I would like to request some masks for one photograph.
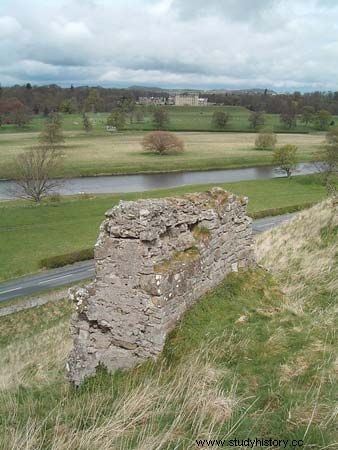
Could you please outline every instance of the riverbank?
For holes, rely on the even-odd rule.
[[[58,203],[46,202],[39,206],[23,201],[13,201],[3,202],[0,206],[0,244],[2,260],[0,268],[0,279],[3,280],[39,271],[41,259],[78,251],[92,247],[96,240],[98,233],[98,228],[104,217],[104,212],[120,200],[135,200],[141,198],[173,196],[191,192],[196,192],[209,189],[213,184],[186,186],[170,189],[159,189],[138,193],[131,193],[107,195],[94,195],[63,197]],[[290,180],[283,178],[253,181],[245,181],[234,183],[216,183],[222,187],[239,195],[246,195],[250,198],[249,207],[249,214],[258,214],[262,210],[281,208],[289,208],[316,202],[324,198],[327,193],[316,175],[295,177]],[[283,209],[284,213],[289,210]]]

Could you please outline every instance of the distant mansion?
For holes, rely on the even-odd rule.
[[[149,104],[158,105],[164,105],[187,106],[205,106],[209,103],[207,98],[200,98],[198,94],[190,94],[186,93],[184,94],[177,94],[173,96],[165,97],[139,97],[138,103],[144,105],[151,105]]]

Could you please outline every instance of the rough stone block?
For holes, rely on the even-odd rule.
[[[229,273],[244,267],[250,267],[255,263],[250,219],[246,215],[247,199],[237,197],[219,188],[215,188],[208,192],[187,195],[179,198],[173,198],[122,202],[107,212],[95,248],[96,280],[85,288],[70,290],[70,297],[76,305],[76,312],[72,319],[71,328],[74,344],[67,366],[69,379],[78,386],[87,376],[93,375],[100,364],[110,370],[130,368],[149,358],[154,358],[162,351],[167,334],[171,331],[186,309],[202,295],[217,285]]]

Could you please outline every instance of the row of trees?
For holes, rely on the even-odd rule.
[[[107,125],[120,129],[124,128],[127,120],[131,123],[135,121],[139,123],[143,122],[145,115],[152,114],[154,124],[156,129],[164,129],[168,125],[169,119],[167,110],[151,105],[142,108],[137,106],[135,99],[129,91],[128,95],[114,97],[113,107],[110,110],[111,113],[108,119]],[[41,113],[47,118],[51,112],[58,111],[66,114],[70,113],[79,112],[79,107],[75,107],[72,99],[67,98],[58,105],[51,109],[45,105],[42,111],[40,107],[31,109],[27,104],[15,98],[7,98],[3,92],[10,88],[0,90],[0,124],[14,124],[20,127],[27,125],[31,121],[32,114]],[[291,129],[297,125],[297,119],[307,126],[310,125],[320,130],[325,130],[334,123],[329,109],[317,109],[311,105],[306,105],[301,108],[299,106],[299,101],[293,100],[288,102],[284,102],[279,114],[281,123],[287,128]],[[89,89],[83,102],[81,111],[85,114],[87,112],[94,112],[105,111],[107,107],[103,107],[103,101],[99,89]],[[233,117],[227,112],[221,109],[213,113],[212,122],[214,127],[220,129],[225,129]],[[265,120],[265,116],[262,109],[254,109],[249,118],[249,122],[251,127],[256,130],[264,126]],[[34,91],[34,87],[26,88],[30,93]],[[27,101],[27,95],[23,96]]]
[[[321,110],[316,113],[312,106],[305,107],[301,115],[297,116],[294,111],[288,111],[280,115],[280,121],[286,128],[290,129],[296,127],[298,119],[307,126],[311,125],[319,130],[326,130],[334,124],[332,116],[327,110]],[[19,127],[27,126],[32,118],[27,109],[19,102],[13,102],[13,105],[9,104],[5,112],[1,113],[5,108],[0,106],[0,127],[4,124],[13,124]],[[146,113],[141,107],[128,113],[122,107],[116,107],[110,114],[107,119],[107,126],[111,126],[120,130],[125,128],[128,118],[131,123],[143,123]],[[169,115],[166,109],[156,108],[152,113],[152,121],[155,128],[160,130],[168,127],[169,123]],[[226,111],[220,110],[213,113],[212,120],[212,126],[218,129],[226,129],[233,117]],[[258,130],[264,127],[266,121],[264,112],[260,111],[253,111],[248,118],[251,129]],[[91,127],[91,123],[86,112],[83,112],[83,127],[86,131],[90,131]]]
[[[142,109],[138,109],[128,114],[122,107],[116,107],[110,114],[107,119],[106,124],[107,126],[116,128],[117,130],[121,130],[125,128],[128,117],[131,123],[135,120],[139,123],[144,122],[145,113]],[[162,108],[155,108],[152,112],[152,122],[155,129],[159,130],[163,130],[168,128],[170,121],[168,111]]]
[[[308,106],[303,109],[300,116],[297,114],[295,109],[289,109],[280,114],[280,121],[286,128],[290,129],[297,126],[297,119],[298,119],[307,126],[310,124],[319,130],[326,130],[334,124],[333,118],[329,111],[325,110],[315,111],[313,107]],[[255,130],[261,129],[266,123],[265,113],[262,111],[254,111],[247,117],[251,128]],[[213,124],[216,128],[225,129],[231,120],[231,116],[228,112],[221,111],[215,111],[213,115]]]
[[[319,130],[326,130],[331,126],[335,124],[330,113],[326,110],[322,110],[316,113],[312,107],[306,107],[299,118],[301,122],[307,126],[311,124]],[[131,123],[135,120],[139,123],[144,122],[145,113],[141,108],[133,112],[128,114],[123,108],[117,107],[110,114],[107,119],[106,125],[121,130],[125,128],[128,117]],[[170,123],[170,118],[167,109],[158,107],[152,111],[152,123],[155,129],[160,130],[167,129]],[[225,130],[228,126],[232,119],[232,115],[221,109],[213,113],[211,121],[213,127],[220,130]],[[263,128],[266,122],[265,114],[261,111],[254,111],[249,115],[248,120],[250,128],[257,131]],[[280,121],[286,128],[290,129],[296,127],[297,123],[297,115],[293,112],[286,112],[280,115]]]

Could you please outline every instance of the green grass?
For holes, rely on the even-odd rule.
[[[71,253],[87,249],[94,245],[98,234],[98,228],[104,217],[104,212],[121,199],[130,200],[145,198],[170,196],[210,189],[211,185],[201,185],[197,186],[186,186],[178,188],[157,190],[139,193],[94,196],[89,198],[63,198],[60,203],[45,203],[40,206],[36,206],[23,201],[4,202],[0,204],[0,246],[1,250],[0,279],[3,280],[38,271],[42,259]],[[316,176],[301,176],[290,179],[278,179],[219,184],[221,186],[240,195],[246,195],[250,198],[249,207],[249,213],[257,213],[264,210],[276,208],[293,208],[306,204],[315,202],[325,197],[325,190]]]
[[[7,316],[1,318],[0,325],[0,348],[7,345],[15,340],[24,340],[35,334],[48,329],[59,322],[62,319],[69,319],[71,311],[71,303],[62,299],[60,302],[50,302],[42,306],[23,311]],[[19,330],[16,324],[17,321],[22,322]]]
[[[185,143],[185,152],[179,155],[156,155],[144,152],[141,145],[145,132],[153,129],[152,118],[148,115],[143,123],[127,124],[123,132],[111,134],[105,130],[106,113],[90,114],[93,125],[93,132],[85,133],[82,129],[82,120],[79,114],[63,115],[63,127],[66,139],[64,147],[63,167],[58,171],[57,176],[67,177],[78,176],[90,176],[100,174],[129,173],[186,170],[201,170],[271,164],[271,152],[254,149],[255,134],[249,127],[248,119],[250,112],[242,107],[225,107],[233,117],[225,133],[214,129],[211,123],[212,113],[220,107],[167,107],[170,117],[170,130],[178,132]],[[36,115],[29,126],[21,129],[8,125],[0,127],[0,178],[13,178],[15,174],[14,160],[18,154],[37,144],[38,136],[45,119]],[[285,129],[279,123],[279,115],[266,115],[267,127],[272,128],[278,133],[284,133],[278,136],[278,144],[296,144],[299,149],[298,156],[300,161],[309,161],[322,144],[323,135],[315,130],[300,125],[293,129]],[[298,134],[310,132],[316,132],[311,134]]]
[[[67,303],[49,305],[5,319],[0,328],[0,353],[7,358],[8,350],[16,353],[2,366],[1,377],[8,387],[0,395],[0,447],[30,450],[37,448],[61,450],[75,448],[83,450],[101,449],[191,450],[197,448],[195,439],[242,439],[259,437],[289,440],[303,440],[307,450],[333,448],[338,439],[334,411],[334,398],[338,387],[331,350],[338,343],[332,327],[313,326],[318,322],[317,311],[307,308],[300,323],[299,317],[286,309],[284,299],[272,277],[261,271],[230,276],[216,289],[203,298],[187,312],[177,327],[167,340],[163,354],[156,363],[149,363],[128,372],[110,375],[103,371],[76,390],[70,389],[63,377],[65,354],[46,354],[46,360],[39,363],[39,351],[44,351],[68,341],[66,324],[70,314]],[[25,347],[31,349],[30,358],[17,359]],[[316,298],[317,307],[326,308],[321,299]],[[14,381],[5,377],[15,370]],[[326,342],[326,347],[322,349],[317,347],[319,342]],[[38,347],[31,347],[40,339]]]
[[[193,170],[204,170],[272,164],[272,152],[254,149],[255,133],[230,133],[194,132],[178,133],[185,143],[185,150],[182,154],[168,155],[159,155],[143,151],[141,143],[145,132],[127,132],[110,135],[97,132],[88,135],[77,131],[71,132],[67,131],[65,143],[62,147],[63,152],[62,165],[55,175],[64,177],[81,176],[90,176],[100,174],[154,172]],[[13,178],[15,174],[14,162],[17,155],[37,144],[38,133],[17,133],[15,134],[0,134],[0,178]],[[298,161],[310,161],[321,146],[324,138],[321,134],[283,134],[278,136],[278,145],[295,144],[298,148]]]
[[[252,131],[248,119],[251,114],[249,110],[243,107],[233,106],[181,107],[165,106],[170,118],[169,130],[174,131],[219,131],[212,124],[212,116],[215,111],[223,110],[227,112],[231,115],[231,119],[225,131],[248,132]],[[306,126],[298,120],[297,126],[290,129],[287,128],[280,122],[278,114],[265,114],[265,127],[272,129],[276,132],[292,132],[307,133],[310,131],[317,131],[311,125]],[[25,127],[21,128],[11,125],[3,125],[0,129],[0,134],[35,131],[40,131],[44,121],[44,117],[40,115],[34,116],[30,124]],[[82,131],[82,114],[63,114],[63,125],[65,131]],[[138,123],[134,121],[131,125],[128,119],[124,129],[136,131],[148,131],[153,129],[152,118],[152,113],[146,113],[144,122]],[[104,133],[108,113],[87,113],[92,121],[94,132]]]

